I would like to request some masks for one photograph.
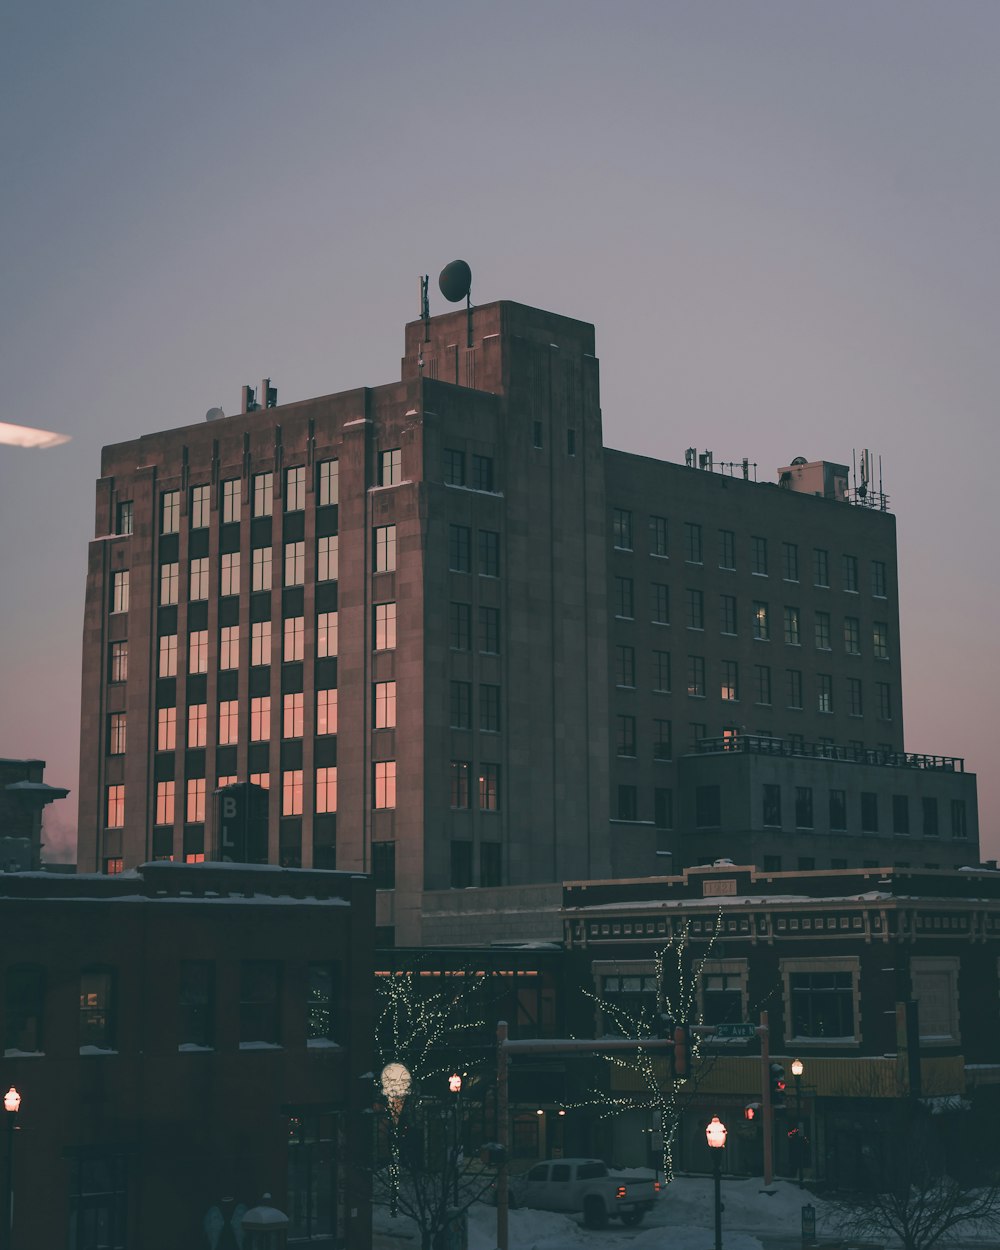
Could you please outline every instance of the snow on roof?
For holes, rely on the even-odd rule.
[[[899,896],[877,891],[869,891],[864,893],[839,896],[779,895],[710,896],[674,899],[627,900],[599,904],[595,903],[564,907],[565,912],[631,911],[655,908],[663,910],[679,908],[729,908],[751,904],[758,906],[838,904],[897,900]]]

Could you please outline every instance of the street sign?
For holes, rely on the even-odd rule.
[[[756,1026],[748,1021],[743,1023],[721,1024],[716,1026],[714,1037],[719,1038],[750,1038],[756,1035]]]

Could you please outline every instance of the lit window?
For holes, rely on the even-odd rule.
[[[702,590],[689,588],[686,591],[686,616],[687,628],[700,630],[704,629],[704,598]]]
[[[316,796],[315,809],[318,814],[337,812],[337,766],[321,767],[316,770]]]
[[[784,640],[787,645],[800,645],[800,626],[799,609],[794,606],[784,606]]]
[[[157,751],[163,751],[174,750],[176,745],[176,707],[164,707],[157,710]]]
[[[189,660],[188,672],[193,674],[198,673],[206,673],[208,669],[208,634],[206,630],[192,632],[189,636],[188,656]]]
[[[176,676],[177,668],[177,635],[164,635],[159,638],[159,654],[158,677],[171,677]]]
[[[634,618],[634,589],[633,580],[629,578],[616,576],[614,580],[615,584],[615,612],[618,617],[629,618]]]
[[[492,492],[494,488],[493,458],[484,455],[472,454],[472,488],[478,490]]]
[[[115,977],[113,971],[101,969],[88,969],[81,972],[79,997],[80,1015],[79,1039],[81,1051],[84,1047],[94,1047],[100,1050],[111,1050],[115,1043],[116,1008],[115,999]],[[94,1178],[90,1180],[91,1192],[97,1191],[99,1183],[103,1189],[108,1183],[107,1179],[100,1183]],[[124,1217],[124,1210],[118,1206],[118,1214]]]
[[[108,723],[108,751],[110,755],[124,755],[126,748],[126,715],[123,711],[109,714]]]
[[[270,696],[251,697],[250,734],[251,742],[268,741],[271,735],[270,720]]]
[[[333,505],[339,503],[339,462],[335,460],[328,460],[319,463],[318,484],[319,506]]]
[[[468,809],[471,803],[470,788],[470,776],[471,766],[468,761],[451,760],[449,769],[450,787],[450,806],[454,809]]]
[[[873,652],[876,659],[888,659],[888,623],[877,621],[873,623]]]
[[[374,639],[375,650],[391,650],[396,648],[396,606],[395,602],[375,604]]]
[[[210,519],[210,485],[198,485],[191,488],[191,528],[195,529],[208,527]]]
[[[386,486],[398,484],[401,480],[401,449],[391,449],[381,452],[379,463],[379,485]]]
[[[396,727],[396,681],[374,683],[374,728],[379,729]]]
[[[883,561],[873,560],[871,564],[871,574],[872,594],[876,597],[886,597],[887,593],[887,576],[886,563]]]
[[[284,553],[284,586],[295,586],[304,584],[305,570],[305,541],[297,541],[285,544]]]
[[[125,791],[124,785],[119,784],[106,787],[106,828],[120,828],[124,826],[124,813]]]
[[[155,824],[161,826],[174,824],[175,796],[175,781],[161,781],[156,783],[156,803]]]
[[[317,658],[323,658],[338,656],[338,615],[336,611],[317,614]]]
[[[614,508],[612,514],[612,524],[613,546],[619,549],[633,550],[632,521],[632,512],[626,509]]]
[[[726,701],[737,701],[739,697],[738,663],[734,661],[721,661],[721,681],[720,694],[722,699]]]
[[[188,718],[187,747],[192,748],[205,747],[207,739],[207,704],[191,704],[188,708]]]
[[[284,620],[284,632],[283,659],[285,663],[303,660],[304,651],[304,617],[291,617]]]
[[[379,809],[394,809],[396,804],[396,761],[379,761],[374,764],[374,808]]]
[[[703,563],[702,528],[700,524],[685,522],[683,526],[684,538],[685,558],[687,562],[696,563]]]
[[[850,654],[860,654],[861,649],[860,642],[860,620],[855,617],[844,617],[844,642],[846,652]]]
[[[220,592],[222,596],[234,596],[240,593],[240,552],[224,553],[221,556],[220,581]]]
[[[339,575],[339,539],[337,535],[319,537],[317,544],[317,580],[321,582],[337,580]]]
[[[225,776],[220,776],[217,781],[216,789],[223,789],[237,784],[238,778],[234,775],[229,775]]]
[[[270,773],[251,773],[249,779],[251,784],[256,785],[262,789],[269,790],[270,786]]]
[[[222,626],[220,640],[220,670],[233,670],[239,668],[239,625]]]
[[[499,765],[488,763],[480,764],[479,775],[479,810],[484,811],[499,811]]]
[[[206,780],[202,778],[192,778],[187,780],[186,801],[186,823],[204,823],[205,819],[206,787]]]
[[[793,581],[799,581],[798,549],[797,544],[782,542],[782,563],[784,580]]]
[[[238,741],[238,701],[233,700],[219,702],[219,745],[235,745]]]
[[[161,606],[175,605],[178,601],[179,575],[179,567],[177,562],[162,564],[160,570],[160,587],[159,602]]]
[[[394,571],[396,567],[396,525],[376,527],[374,535],[374,572],[380,572]]]
[[[479,576],[499,577],[499,533],[491,531],[479,530]]]
[[[287,739],[302,738],[304,730],[304,693],[286,693],[283,697],[283,723],[282,736]]]
[[[634,757],[636,753],[636,721],[634,716],[628,715],[617,715],[616,720],[616,752],[618,756]]]
[[[737,604],[735,596],[723,594],[720,598],[720,633],[735,635],[737,631]]]
[[[337,733],[338,694],[336,689],[317,690],[317,708],[316,731],[317,735],[331,735]]]
[[[702,656],[688,655],[688,695],[692,697],[705,697],[706,693],[705,670],[705,662]]]
[[[670,600],[669,587],[665,584],[652,583],[650,587],[651,605],[651,622],[666,625],[670,623]]]
[[[500,687],[492,684],[479,684],[480,730],[484,732],[500,732]]]
[[[672,687],[671,676],[671,657],[669,652],[658,650],[653,652],[653,687],[655,691],[669,693]]]
[[[753,627],[755,640],[770,640],[769,611],[767,601],[753,601]]]
[[[760,576],[766,576],[768,572],[768,563],[767,542],[766,538],[754,536],[751,539],[751,573]]]
[[[189,599],[192,601],[208,599],[210,590],[209,579],[209,562],[208,557],[201,557],[190,560],[190,580]]]
[[[813,580],[816,587],[829,588],[829,553],[826,549],[814,548],[813,553]]]
[[[117,505],[116,534],[126,536],[133,534],[134,509],[132,501],[122,501]]]
[[[252,513],[254,517],[271,516],[273,508],[273,473],[266,472],[254,475],[252,485],[252,498],[253,502]]]
[[[269,591],[272,587],[272,547],[255,548],[252,552],[252,591]]]
[[[815,644],[818,649],[831,650],[831,636],[830,613],[821,611],[817,611],[815,615]]]
[[[271,622],[268,620],[251,623],[251,666],[262,666],[269,665],[271,661]]]
[[[112,573],[112,580],[111,613],[124,613],[128,611],[129,605],[130,576],[128,570],[123,570]]]
[[[833,677],[825,674],[817,674],[818,711],[825,713],[833,713]]]
[[[649,554],[659,557],[668,557],[668,518],[653,515],[649,519]]]
[[[227,479],[222,482],[222,517],[223,523],[231,523],[240,521],[241,511],[241,495],[240,488],[241,484],[239,479]]]
[[[305,507],[305,495],[306,491],[305,466],[296,466],[286,470],[285,481],[285,512],[302,511]]]
[[[455,524],[448,524],[448,566],[450,571],[467,573],[471,571],[471,531],[469,527]]]
[[[292,816],[301,815],[303,810],[303,773],[301,769],[283,771],[282,776],[282,804],[281,811],[283,816]]]
[[[443,455],[444,470],[443,475],[445,484],[461,486],[465,486],[465,455],[461,450],[445,448]]]
[[[120,683],[127,681],[128,657],[128,646],[127,641],[117,641],[111,643],[110,652],[109,679],[111,683]]]
[[[625,645],[617,645],[615,649],[615,673],[616,685],[624,687],[635,687],[635,651],[633,647]]]
[[[180,492],[175,490],[161,493],[161,525],[160,530],[161,534],[177,533],[179,529],[180,511]]]

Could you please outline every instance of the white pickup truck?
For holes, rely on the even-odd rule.
[[[620,1218],[625,1225],[638,1225],[653,1205],[660,1189],[658,1181],[630,1176],[617,1176],[610,1173],[606,1164],[598,1159],[568,1158],[542,1161],[519,1177],[511,1178],[509,1193],[510,1205],[574,1214],[581,1213],[588,1228],[602,1229],[611,1218]]]

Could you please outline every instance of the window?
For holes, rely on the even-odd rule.
[[[479,810],[485,811],[499,811],[499,765],[491,763],[481,763],[479,770],[478,784],[479,794]]]
[[[838,959],[782,960],[780,965],[784,979],[792,1036],[803,1039],[855,1040],[857,1033],[857,982],[858,962],[855,957]]]
[[[472,454],[472,488],[478,490],[492,492],[494,488],[494,465],[493,458],[486,455]]]
[[[479,652],[494,654],[499,653],[499,610],[491,607],[479,606]]]
[[[480,684],[479,691],[480,731],[485,732],[500,732],[500,687],[492,684]]]
[[[668,557],[668,523],[667,518],[659,516],[649,516],[649,554],[659,557]]]
[[[466,809],[470,807],[470,778],[471,766],[468,761],[451,760],[449,769],[450,791],[450,806],[454,809]]]
[[[449,645],[452,649],[461,650],[471,650],[471,605],[464,603],[451,602],[449,606]]]
[[[392,525],[376,527],[375,531],[374,556],[374,572],[380,572],[394,571],[396,567],[396,526]]]
[[[396,648],[396,602],[374,604],[375,617],[374,628],[374,645],[376,650],[391,650]]]
[[[208,599],[210,590],[209,579],[209,561],[207,556],[190,560],[189,600],[194,601]]]
[[[39,1054],[43,1049],[43,1023],[45,996],[45,973],[41,967],[29,965],[11,965],[7,971],[5,990],[5,1050]]]
[[[335,1036],[333,1015],[334,1011],[336,983],[336,972],[335,965],[331,963],[310,962],[307,967],[306,1026],[307,1044],[312,1041],[333,1041]]]
[[[833,679],[831,675],[823,674],[817,674],[817,703],[818,711],[824,713],[832,713],[834,709],[833,704]]]
[[[335,505],[339,503],[339,462],[335,460],[329,460],[318,463],[318,502],[319,506]]]
[[[703,657],[691,655],[688,658],[688,695],[692,697],[705,697],[706,693],[705,672],[705,662]]]
[[[79,1042],[81,1050],[85,1047],[93,1047],[104,1050],[113,1049],[115,1042],[115,979],[113,971],[108,969],[92,968],[81,972],[79,993],[80,1015]]]
[[[771,670],[770,666],[762,665],[754,665],[755,685],[755,702],[759,704],[772,704]]]
[[[689,727],[690,738],[689,743],[689,751],[696,752],[699,750],[700,744],[707,736],[707,727],[704,723],[690,722]]]
[[[305,541],[297,541],[285,544],[284,551],[284,586],[295,586],[304,584],[305,570]]]
[[[239,625],[222,626],[220,637],[220,669],[224,671],[238,669],[239,665]]]
[[[619,508],[614,508],[612,514],[612,533],[614,546],[619,549],[633,550],[633,523],[631,511]]]
[[[300,661],[304,658],[304,617],[289,617],[284,620],[283,641],[283,659],[285,663]]]
[[[818,649],[831,650],[830,613],[818,610],[815,615],[815,644]]]
[[[402,480],[401,473],[401,449],[389,449],[381,452],[379,463],[379,485],[386,486],[398,484]]]
[[[280,1042],[280,966],[276,961],[264,960],[242,960],[240,968],[239,1036],[241,1046],[256,1043],[276,1045]]]
[[[254,784],[265,790],[269,790],[270,786],[270,773],[265,772],[263,773],[251,773],[249,779],[251,784]]]
[[[825,549],[813,548],[813,581],[815,586],[819,587],[828,588],[830,584],[829,579],[829,552]]]
[[[379,809],[394,809],[396,804],[396,761],[379,761],[374,764],[374,808]]]
[[[802,674],[800,670],[786,669],[786,690],[787,706],[793,708],[802,708]]]
[[[860,796],[861,812],[861,824],[863,832],[878,832],[879,827],[878,812],[878,795],[873,792],[862,792]]]
[[[814,827],[813,803],[813,792],[811,787],[797,786],[795,801],[795,825],[797,829],[810,829]]]
[[[927,837],[939,837],[938,802],[936,797],[923,796],[921,801],[922,807],[923,835]]]
[[[798,545],[792,543],[782,542],[782,567],[784,580],[799,581]]]
[[[374,683],[374,729],[393,728],[396,724],[396,681],[391,681]]]
[[[192,778],[187,781],[186,804],[186,822],[191,823],[203,823],[205,818],[206,783],[205,778]]]
[[[317,541],[317,581],[321,582],[337,580],[339,575],[339,537],[335,536],[322,536]]]
[[[252,549],[252,591],[269,591],[272,587],[272,548],[269,546]]]
[[[126,1226],[128,1207],[127,1164],[124,1152],[108,1149],[75,1152],[70,1177],[69,1245],[76,1247],[106,1247],[121,1250],[126,1244]]]
[[[842,567],[843,587],[845,591],[852,593],[858,593],[858,561],[856,556],[845,554],[842,558]]]
[[[700,524],[685,522],[683,526],[685,558],[686,562],[697,563],[703,563],[702,528]]]
[[[105,823],[107,828],[124,828],[124,813],[125,787],[121,784],[117,784],[106,787],[106,805],[105,810],[106,816]]]
[[[892,795],[892,804],[893,833],[905,835],[910,833],[909,807],[908,795]]]
[[[161,565],[160,570],[160,579],[159,602],[161,606],[175,605],[178,601],[179,575],[179,565],[174,562]]]
[[[251,623],[251,666],[262,666],[269,665],[271,661],[271,622],[268,620]]]
[[[669,719],[655,718],[653,722],[653,758],[659,760],[670,760],[673,754],[672,745],[672,723]]]
[[[338,729],[338,693],[336,689],[322,689],[317,691],[316,730],[317,735],[323,736],[336,734]]]
[[[241,502],[240,483],[239,479],[227,479],[222,482],[222,517],[223,523],[231,523],[240,521],[241,509]]]
[[[179,533],[180,507],[180,492],[175,490],[161,493],[160,534]]]
[[[252,480],[252,513],[253,517],[271,516],[273,508],[273,473],[267,472],[255,475]]]
[[[448,566],[451,571],[467,573],[471,571],[471,531],[469,527],[449,523],[448,532]]]
[[[113,756],[124,755],[126,750],[126,714],[122,712],[110,713],[108,719],[108,753]]]
[[[214,1047],[215,981],[215,965],[208,961],[181,960],[179,966],[178,1038],[179,1049],[208,1049]]]
[[[635,651],[632,646],[624,645],[617,645],[615,649],[615,675],[616,685],[624,687],[635,687]]]
[[[250,728],[250,742],[269,741],[271,735],[270,720],[270,696],[260,696],[251,698]]]
[[[194,631],[189,635],[188,650],[188,673],[206,673],[208,669],[208,635],[207,630]]]
[[[695,823],[697,828],[710,828],[719,827],[721,823],[721,794],[719,785],[709,785],[695,787]]]
[[[112,573],[112,580],[111,613],[126,613],[129,608],[129,597],[130,581],[129,570],[123,570]]]
[[[316,768],[316,788],[315,811],[320,814],[335,813],[337,809],[337,770],[336,766]]]
[[[718,536],[719,567],[729,570],[735,570],[735,536],[732,530],[719,529]]]
[[[670,621],[670,602],[669,587],[664,584],[653,583],[650,588],[651,594],[651,618],[654,623],[668,625]]]
[[[303,734],[304,720],[304,693],[284,693],[283,700],[282,737],[286,739],[302,738]]]
[[[877,682],[875,684],[879,718],[887,721],[892,719],[891,690],[889,683]]]
[[[956,957],[910,957],[910,968],[912,995],[918,1005],[918,1025],[922,1044],[935,1045],[960,1045],[958,983],[960,960]]]
[[[120,683],[127,681],[128,659],[128,646],[127,641],[117,641],[110,644],[109,682],[113,683]]]
[[[238,740],[238,700],[224,700],[219,703],[219,730],[218,737],[219,745],[235,745]]]
[[[951,799],[951,834],[954,839],[964,839],[968,837],[968,831],[966,801],[962,799]]]
[[[735,596],[723,594],[720,598],[720,632],[734,636],[737,632],[737,605]]]
[[[567,454],[570,456],[576,456],[576,431],[572,428],[567,428]],[[491,884],[499,884],[499,879],[495,882],[491,882]],[[482,882],[480,884],[486,884]]]
[[[499,533],[491,531],[480,530],[479,535],[479,576],[499,577]]]
[[[297,816],[302,814],[303,808],[303,772],[300,768],[282,771],[282,791],[281,812],[282,816]]]
[[[844,617],[844,645],[847,653],[857,655],[861,653],[860,638],[860,622],[857,617]]]
[[[653,653],[653,689],[658,692],[670,693],[672,687],[671,672],[671,656],[669,652],[656,650]]]
[[[799,609],[794,606],[784,606],[784,635],[785,643],[789,645],[800,645],[800,628]]]
[[[629,618],[634,618],[634,591],[633,580],[629,578],[616,576],[614,580],[615,586],[615,612],[618,617]]]
[[[318,613],[316,637],[317,658],[327,658],[337,656],[339,645],[339,616],[337,611]]]
[[[617,715],[616,720],[616,752],[618,756],[635,756],[636,748],[635,717],[630,715]]]
[[[712,960],[703,962],[698,986],[702,1022],[707,1025],[716,1025],[741,1022],[744,1018],[744,993],[746,986],[746,960]]]
[[[654,824],[657,829],[672,829],[674,825],[673,802],[673,789],[658,787],[654,789]]]
[[[704,596],[701,590],[689,588],[685,591],[686,609],[686,620],[687,628],[702,630],[704,626]]]
[[[543,447],[543,429],[542,422],[537,420],[533,422],[533,445],[537,450]]]
[[[191,488],[191,529],[207,528],[210,521],[210,499],[211,489],[209,485],[196,485]]]
[[[637,788],[632,785],[619,785],[617,789],[617,820],[634,821],[638,818]]]
[[[888,622],[875,621],[872,626],[873,652],[875,658],[880,659],[888,659]]]
[[[472,856],[473,846],[471,841],[465,840],[452,840],[450,846],[450,886],[454,889],[464,889],[472,886]]]
[[[766,538],[754,536],[751,539],[751,570],[754,575],[766,576],[768,572],[767,545]]]
[[[725,661],[721,661],[721,672],[720,695],[724,701],[737,701],[739,697],[738,663],[734,661]]]
[[[842,789],[830,789],[829,794],[829,822],[831,831],[847,831],[847,815],[846,792]]]
[[[188,708],[187,741],[187,748],[198,748],[206,746],[207,724],[207,704],[190,704]]]
[[[240,552],[233,553],[222,553],[221,558],[220,583],[220,592],[222,596],[238,595],[240,590]]]
[[[465,729],[471,728],[471,683],[462,681],[450,681],[450,716],[449,723],[452,728]]]
[[[887,572],[885,561],[873,560],[871,564],[871,583],[873,596],[883,598],[887,596]]]
[[[177,635],[162,635],[159,640],[159,654],[158,677],[169,677],[176,676],[177,668]]]
[[[372,871],[373,881],[376,889],[392,889],[395,885],[395,842],[375,842],[372,846]]]
[[[501,844],[497,842],[481,842],[480,847],[480,877],[479,884],[481,888],[487,888],[496,887],[502,884],[502,863]]]
[[[762,819],[764,827],[781,828],[782,824],[781,801],[781,785],[770,783],[763,783]]]
[[[306,483],[304,466],[287,468],[285,476],[285,512],[302,511],[305,507],[305,491]]]
[[[116,534],[126,536],[131,535],[133,531],[134,510],[132,501],[123,501],[117,504],[116,517]]]
[[[461,450],[445,448],[443,453],[444,461],[444,483],[452,485],[465,486],[465,455]]]
[[[755,639],[765,641],[770,640],[769,611],[767,602],[755,600],[753,604],[753,630]]]

